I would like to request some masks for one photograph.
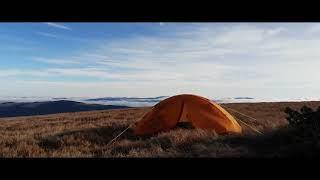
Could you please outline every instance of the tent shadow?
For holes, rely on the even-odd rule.
[[[75,146],[83,144],[85,142],[101,146],[107,145],[107,144],[128,127],[128,125],[119,125],[117,126],[106,126],[95,128],[90,128],[81,130],[69,131],[61,133],[56,134],[39,139],[38,145],[44,149],[53,150],[61,148],[64,146],[73,145]],[[117,138],[117,141],[123,140],[125,139],[131,141],[148,141],[152,137],[157,137],[158,134],[146,135],[141,136],[141,135],[137,136],[133,134],[133,131],[130,127],[127,131]],[[179,123],[175,129],[194,129],[190,124],[186,123]]]
[[[171,139],[175,134],[174,130],[166,135],[136,136],[133,133],[131,129],[129,129],[116,140],[118,141],[125,140],[129,140],[131,143],[123,143],[112,148],[112,152],[116,154],[120,152],[127,153],[133,149],[149,149],[152,145],[161,147],[165,151],[169,149],[173,150],[178,153],[177,156],[188,157],[200,157],[204,156],[215,157],[221,157],[222,155],[228,157],[319,157],[320,144],[310,135],[301,136],[301,129],[289,128],[285,127],[285,128],[280,129],[260,135],[247,134],[219,136],[216,138],[209,137],[199,138],[177,144],[174,144]],[[87,143],[91,145],[105,146],[115,137],[128,127],[125,125],[119,125],[117,126],[107,126],[66,132],[57,134],[39,139],[38,145],[47,150],[57,150],[66,146],[73,146],[80,147]],[[190,127],[179,124],[177,128],[190,129]]]
[[[165,150],[171,148],[175,147],[181,154],[181,156],[186,156],[183,154],[186,154],[198,151],[193,145],[198,144],[202,144],[206,146],[211,143],[213,148],[220,148],[218,144],[227,144],[231,146],[244,146],[256,152],[257,145],[262,144],[261,146],[265,145],[265,143],[261,143],[262,141],[261,137],[241,135],[236,135],[218,136],[220,137],[215,139],[209,138],[202,138],[196,139],[178,144],[172,144],[171,140],[169,136],[162,136],[158,134],[139,136],[134,135],[132,129],[128,129],[127,131],[117,138],[117,141],[126,140],[133,142],[139,142],[138,144],[134,145],[131,144],[119,146],[114,147],[112,151],[114,153],[121,152],[125,153],[133,147],[139,149],[150,148],[150,144],[155,144],[159,146]],[[77,146],[80,148],[83,144],[88,143],[92,145],[105,146],[114,138],[118,135],[128,127],[127,125],[120,125],[116,126],[106,126],[95,128],[91,128],[80,130],[70,131],[56,134],[39,139],[38,145],[43,148],[49,150],[57,150],[64,147],[69,146]],[[195,129],[190,124],[186,123],[179,123],[176,128],[172,129],[174,131],[178,129],[185,129],[190,130]]]
[[[97,128],[87,128],[89,129],[70,131],[61,133],[50,136],[45,137],[40,139],[38,145],[42,147],[42,148],[54,150],[66,145],[81,145],[81,143],[86,142],[91,144],[100,145],[106,145],[114,138],[128,127],[127,125],[121,125],[114,127],[109,126],[105,126]],[[127,139],[132,141],[141,140],[148,138],[150,137],[148,136],[142,136],[144,137],[139,136],[139,137],[134,135],[131,129],[128,129],[127,131],[120,136],[117,140]]]

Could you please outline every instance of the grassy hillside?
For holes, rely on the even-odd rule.
[[[129,108],[126,106],[102,105],[98,104],[88,104],[79,102],[63,100],[58,101],[36,102],[26,102],[16,103],[12,102],[0,103],[0,118],[3,117],[14,117],[21,116],[40,115],[51,114],[69,112],[90,111],[95,110],[99,110],[118,109]]]
[[[133,136],[131,130],[128,131],[115,142],[111,146],[106,146],[109,141],[123,130],[130,124],[139,120],[150,108],[138,108],[82,112],[11,118],[0,118],[0,157],[259,157],[282,156],[302,156],[317,155],[315,152],[319,151],[318,146],[315,146],[308,141],[300,141],[296,139],[297,130],[285,128],[287,124],[286,115],[283,111],[288,106],[294,109],[298,109],[305,105],[315,108],[320,106],[320,102],[291,102],[287,103],[255,103],[225,104],[224,106],[231,108],[258,119],[253,121],[231,112],[236,117],[250,124],[265,133],[265,135],[257,135],[240,123],[244,129],[243,135],[239,136],[231,135],[219,136],[213,132],[195,129],[178,128],[149,137],[139,137]]]

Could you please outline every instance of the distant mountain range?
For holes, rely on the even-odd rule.
[[[33,102],[8,102],[0,103],[0,117],[12,117],[21,116],[40,115],[60,113],[71,112],[87,111],[96,110],[102,110],[115,109],[128,108],[128,106],[107,105],[95,104],[88,104],[80,102],[71,101],[65,100],[60,100],[59,101],[55,101]]]
[[[253,99],[255,98],[249,97],[236,97],[233,99]]]
[[[159,96],[157,97],[149,97],[145,98],[137,97],[107,97],[101,98],[89,99],[84,100],[86,101],[120,101],[137,102],[158,102],[163,99],[169,96]]]

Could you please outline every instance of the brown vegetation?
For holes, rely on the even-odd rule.
[[[11,118],[0,118],[0,157],[239,157],[274,156],[279,155],[280,151],[275,153],[277,148],[282,147],[287,151],[292,144],[284,146],[282,137],[289,139],[290,134],[281,132],[270,136],[258,136],[249,129],[240,123],[244,129],[244,134],[240,136],[230,135],[222,136],[218,136],[215,132],[179,127],[170,131],[147,137],[135,137],[130,130],[123,134],[119,139],[109,146],[107,146],[108,142],[131,124],[138,121],[150,108],[129,108],[131,109],[92,111],[87,112],[67,113],[39,116],[35,116]],[[277,130],[287,125],[286,116],[283,109],[290,107],[297,110],[304,105],[314,108],[320,107],[320,102],[285,102],[281,103],[243,103],[225,104],[225,106],[256,118],[257,122],[230,111],[234,116],[252,125],[265,133],[272,133],[273,130]]]

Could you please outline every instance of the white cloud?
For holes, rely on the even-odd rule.
[[[61,29],[70,30],[71,30],[71,28],[67,26],[61,24],[55,23],[46,23],[47,25],[53,27]]]
[[[30,70],[16,69],[12,69],[6,70],[2,69],[1,71],[0,69],[0,78],[12,77],[21,76],[31,76],[40,77],[49,76],[52,75],[47,72],[42,70],[43,71],[35,70]]]
[[[32,57],[31,59],[34,61],[50,64],[61,65],[80,64],[82,63],[74,59],[54,59],[50,58],[38,57]]]
[[[41,32],[37,32],[37,34],[47,37],[55,38],[59,37],[57,35],[50,33]]]
[[[272,29],[266,31],[266,33],[268,36],[272,36],[279,35],[279,34],[284,32],[288,30],[284,29],[286,28],[281,27]]]
[[[318,23],[312,23],[314,24],[309,25],[311,24],[307,25],[309,24],[304,24],[307,28],[306,29],[306,33],[309,34],[313,35],[317,33],[320,33],[320,24]]]
[[[32,59],[53,65],[52,67],[38,72],[49,76],[72,77],[89,77],[95,79],[90,82],[66,82],[62,81],[33,83],[36,87],[47,86],[53,87],[50,93],[62,92],[81,95],[128,96],[147,96],[170,95],[180,93],[195,93],[210,97],[225,96],[303,96],[300,89],[309,89],[309,93],[316,94],[320,88],[318,84],[320,80],[319,62],[320,54],[320,39],[316,36],[312,38],[302,34],[315,30],[317,25],[310,25],[300,29],[296,26],[277,24],[270,26],[265,26],[254,24],[232,24],[225,26],[215,24],[211,25],[206,24],[185,30],[179,28],[167,35],[159,36],[137,36],[129,38],[106,41],[94,48],[61,58],[39,57]],[[7,74],[15,75],[16,71]],[[68,65],[78,65],[72,68]],[[289,34],[298,34],[299,36]],[[28,72],[32,74],[37,72]]]

